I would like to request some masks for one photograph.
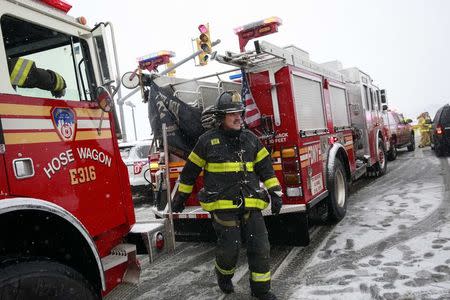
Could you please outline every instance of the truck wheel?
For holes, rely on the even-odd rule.
[[[392,161],[396,159],[398,154],[398,152],[395,146],[393,146],[391,150],[388,153],[388,157],[387,155],[388,160]]]
[[[81,299],[85,300],[100,299],[99,295],[95,292],[92,286],[78,272],[67,266],[53,261],[42,259],[39,260],[16,262],[8,264],[4,267],[0,267],[0,299],[62,299]]]
[[[347,179],[344,167],[341,161],[338,158],[335,162],[333,170],[329,170],[327,181],[328,191],[329,189],[329,194],[327,198],[328,212],[327,218],[329,222],[334,223],[338,222],[343,219],[346,213],[347,206],[348,186]]]
[[[387,170],[387,166],[386,153],[385,146],[382,140],[383,139],[378,139],[378,151],[377,156],[378,154],[378,160],[374,165],[370,167],[368,171],[368,175],[374,177],[379,177],[385,174]]]
[[[407,150],[410,152],[414,151],[415,149],[415,139],[414,134],[411,134],[410,141],[410,145],[407,146]]]

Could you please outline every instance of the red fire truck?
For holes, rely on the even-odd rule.
[[[84,18],[76,19],[67,15],[70,5],[58,0],[31,1],[27,0],[0,0],[0,63],[1,67],[0,100],[0,299],[61,299],[96,299],[102,297],[123,281],[137,281],[139,273],[139,265],[136,258],[136,245],[126,242],[125,237],[131,232],[137,234],[136,240],[143,236],[151,260],[161,253],[166,238],[166,248],[171,241],[164,236],[164,222],[136,223],[126,167],[121,159],[115,132],[120,132],[111,100],[117,91],[118,81],[114,74],[119,74],[116,61],[111,60],[108,49],[112,45],[115,49],[111,23],[101,23],[92,28],[86,27]],[[23,87],[33,73],[48,74],[49,70],[58,73],[65,81],[65,95],[57,95],[45,90]],[[9,74],[10,59],[18,62]],[[55,81],[62,87],[62,81]]]
[[[278,31],[281,21],[277,18],[271,18],[235,29],[239,38],[241,54],[228,52],[224,55],[214,55],[217,61],[240,68],[251,93],[242,97],[254,101],[247,106],[255,111],[251,116],[259,118],[259,125],[251,128],[260,138],[271,152],[274,169],[283,189],[283,206],[279,216],[266,218],[272,240],[298,244],[309,243],[308,222],[310,216],[318,214],[333,222],[340,221],[346,214],[348,190],[348,184],[366,174],[370,176],[382,176],[386,171],[386,139],[383,135],[382,104],[386,102],[384,90],[380,90],[373,82],[370,76],[357,68],[345,69],[337,62],[318,64],[310,60],[308,53],[294,46],[281,48],[264,41],[254,41],[255,49],[246,51],[245,46],[249,40]],[[169,84],[181,100],[189,102],[197,101],[205,108],[212,104],[225,85],[222,81],[215,85],[207,82],[158,78],[160,85]],[[187,232],[196,223],[203,223],[211,216],[200,208],[195,194],[201,187],[202,181],[200,177],[183,213],[174,214],[176,228]],[[172,153],[169,158],[170,187],[176,191],[178,177],[185,162]],[[158,184],[158,175],[163,171],[153,163],[153,171],[158,186],[165,188],[165,183]],[[206,225],[200,229],[195,229],[189,235],[208,234]],[[162,217],[167,215],[167,210],[154,208],[155,213]],[[262,214],[270,216],[270,209],[265,209]],[[152,157],[156,161],[159,156],[157,151]],[[227,86],[232,89],[240,91],[240,87]]]

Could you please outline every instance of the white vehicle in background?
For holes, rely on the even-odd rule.
[[[119,143],[119,147],[122,159],[127,167],[129,176],[130,183],[134,199],[136,195],[137,196],[150,197],[152,200],[152,196],[150,188],[150,176],[148,156],[151,144],[151,140],[144,140],[140,141]]]

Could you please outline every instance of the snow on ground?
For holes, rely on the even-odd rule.
[[[388,173],[383,177],[363,183],[361,188],[352,194],[349,200],[347,216],[331,230],[322,243],[318,242],[316,248],[309,247],[304,249],[295,247],[283,270],[274,273],[273,282],[274,292],[280,295],[280,299],[324,300],[335,299],[450,299],[450,195],[443,176],[449,169],[442,169],[443,164],[450,164],[450,158],[437,159],[429,149],[410,152],[403,152],[396,161],[390,163]],[[165,261],[153,264],[149,267],[143,268],[142,275],[143,282],[129,299],[150,299],[157,295],[162,299],[217,299],[221,294],[217,287],[212,269],[214,257],[214,246],[194,243],[182,246],[178,253]],[[136,221],[143,221],[154,218],[149,205],[136,206]],[[307,258],[304,264],[298,264],[296,253],[304,253]],[[248,284],[246,279],[244,293],[248,298]],[[229,299],[240,299],[241,294],[237,293]],[[308,249],[313,253],[309,258]],[[245,259],[241,267],[246,267]]]
[[[292,278],[291,299],[450,299],[450,195],[442,177],[444,173],[441,162],[428,154],[419,161],[397,162],[397,168],[390,172],[404,175],[395,179],[388,175],[352,195],[353,201],[349,206],[346,218],[334,228],[330,235],[321,245],[298,277]]]
[[[423,299],[440,297],[450,290],[450,223],[413,239],[397,245],[393,248],[383,251],[375,251],[374,254],[357,261],[349,261],[341,265],[332,273],[312,279],[309,285],[304,285],[293,294],[289,299],[366,299],[370,298],[395,299]]]
[[[385,237],[407,228],[431,214],[439,206],[442,195],[441,186],[434,183],[429,183],[422,186],[421,193],[407,193],[401,194],[396,191],[391,193],[382,195],[375,195],[366,201],[357,203],[353,203],[346,218],[335,229],[324,247],[324,251],[313,260],[312,264],[316,263],[325,259],[329,259],[341,254],[341,249],[348,249],[363,248]],[[405,190],[414,191],[416,183],[412,183],[404,186]]]
[[[139,206],[135,206],[136,223],[137,222],[144,222],[150,220],[155,219],[155,216],[151,209],[152,206],[150,205],[141,205]]]

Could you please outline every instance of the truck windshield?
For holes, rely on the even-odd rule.
[[[10,73],[12,84],[18,94],[25,96],[44,98],[57,98],[80,101],[85,100],[90,101],[94,99],[95,84],[87,42],[77,37],[72,36],[19,19],[8,15],[1,16],[1,27]],[[35,67],[44,70],[50,70],[58,74],[63,78],[65,87],[63,96],[56,94],[42,88],[31,88],[24,83],[27,76],[23,76],[21,81],[22,72],[31,76],[38,73],[32,72],[23,67],[22,71],[19,67],[14,74],[14,67],[16,63],[20,58],[25,59],[25,62],[32,61]],[[16,82],[12,73],[16,76]]]

